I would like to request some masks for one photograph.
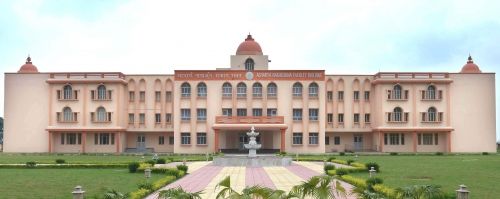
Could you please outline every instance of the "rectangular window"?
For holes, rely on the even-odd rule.
[[[161,123],[161,114],[160,113],[156,113],[155,116],[155,123],[157,124]]]
[[[267,96],[270,98],[275,98],[277,95],[277,86],[274,84],[269,84],[267,87]]]
[[[191,142],[190,133],[181,133],[181,144],[183,145],[187,145],[191,144]]]
[[[61,133],[61,145],[64,145],[65,143],[65,133]]]
[[[128,117],[129,115],[128,120],[129,120],[128,123],[130,124],[134,124],[135,120],[135,115],[133,113],[129,113]]]
[[[247,116],[247,109],[237,109],[237,116]]]
[[[421,143],[422,141],[421,142],[422,138],[422,136],[419,132],[418,136],[418,140],[417,138],[418,142],[418,146],[419,145],[423,144]]]
[[[354,91],[353,96],[354,101],[358,101],[359,99],[359,91]]]
[[[255,98],[261,98],[262,96],[262,86],[255,86],[255,84],[252,88],[252,94],[253,92],[252,96]]]
[[[302,109],[293,109],[293,120],[296,121],[301,121],[302,119]]]
[[[344,97],[344,92],[342,91],[338,91],[338,99],[339,101],[343,101]]]
[[[174,136],[169,136],[169,145],[174,145]]]
[[[140,93],[140,102],[145,102],[145,91],[140,91],[139,95]]]
[[[228,108],[223,108],[222,111],[222,115],[225,116],[232,116],[232,109]]]
[[[135,92],[133,91],[129,91],[129,102],[134,102],[135,100]]]
[[[365,114],[365,123],[371,123],[370,116],[370,114]]]
[[[389,145],[400,145],[400,138],[398,133],[390,133],[389,136]]]
[[[200,145],[206,145],[207,143],[207,134],[205,133],[197,133],[197,144]]]
[[[309,120],[313,121],[317,121],[318,119],[319,109],[309,109]]]
[[[167,113],[166,115],[165,113],[165,121],[168,125],[169,124],[172,122],[172,117],[171,113]]]
[[[277,109],[275,108],[268,108],[267,111],[267,116],[277,116]]]
[[[200,97],[206,97],[207,95],[207,88],[205,84],[200,84],[202,85],[198,85],[197,90],[197,96]]]
[[[332,91],[328,91],[327,94],[327,100],[329,101],[333,101],[333,92]]]
[[[405,145],[405,135],[403,134],[401,134],[401,145]]]
[[[171,102],[172,100],[172,92],[171,91],[167,91],[166,94],[166,102]]]
[[[329,136],[325,136],[325,145],[329,145],[330,143],[330,141]]]
[[[339,113],[338,116],[338,123],[343,123],[344,121],[344,114],[343,113]]]
[[[318,89],[319,89],[317,85],[315,86],[311,86],[313,85],[309,86],[309,97],[318,97]]]
[[[429,133],[424,133],[422,137],[422,139],[423,141],[422,140],[423,145],[433,145],[433,134]]]
[[[81,134],[73,133],[66,133],[66,144],[71,145],[75,145],[78,143],[76,142],[81,143],[80,139],[81,139]],[[78,136],[79,134],[80,136]]]
[[[197,120],[200,121],[206,121],[207,117],[207,113],[206,109],[197,109]]]
[[[355,113],[353,119],[354,119],[354,123],[359,123],[359,118],[360,120],[359,115],[359,113]]]
[[[255,116],[262,116],[262,109],[258,108],[254,109],[252,109],[252,115]]]
[[[336,145],[340,145],[340,136],[335,136],[334,139],[334,144]]]
[[[190,109],[181,109],[181,120],[185,121],[189,121],[190,120],[191,114]]]
[[[319,144],[319,133],[309,133],[309,144],[311,145],[315,145]]]
[[[364,93],[364,97],[365,101],[369,101],[370,99],[370,91],[365,91]]]
[[[301,133],[293,133],[293,144],[295,145],[299,145],[303,144],[303,134]]]
[[[327,116],[327,122],[329,123],[333,123],[333,114],[332,113],[328,113]]]
[[[99,145],[109,145],[110,143],[110,134],[108,133],[99,133]]]
[[[141,124],[145,124],[145,114],[144,113],[140,113],[139,116],[139,123]]]
[[[384,145],[388,145],[388,134],[386,133],[384,133]]]
[[[435,140],[435,145],[438,145],[438,134],[437,133],[433,135],[435,135],[435,137],[434,142]]]
[[[165,141],[165,140],[164,136],[159,136],[159,145],[164,145]]]
[[[246,88],[247,90],[246,86],[237,86],[237,97],[240,98],[244,98],[248,95],[247,94],[246,92],[247,92]]]
[[[161,92],[160,91],[156,91],[155,94],[155,102],[161,102]]]

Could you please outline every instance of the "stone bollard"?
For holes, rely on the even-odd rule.
[[[80,187],[79,185],[75,187],[72,193],[73,197],[73,199],[84,199],[84,195],[85,191],[83,191],[81,185]]]
[[[468,191],[466,186],[464,185],[459,185],[459,189],[457,190],[456,191],[457,195],[456,193],[456,199],[467,199],[469,198],[469,194],[470,192]]]

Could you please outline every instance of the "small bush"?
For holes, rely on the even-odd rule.
[[[364,179],[357,178],[349,175],[344,175],[340,177],[343,181],[344,181],[355,186],[355,187],[366,188],[367,186],[367,185]],[[337,169],[336,171],[338,171]]]
[[[344,160],[336,159],[331,161],[334,163],[341,164],[347,165],[347,162]]]
[[[160,179],[154,182],[152,188],[154,189],[152,190],[157,190],[170,183],[176,180],[176,177],[174,176],[167,176],[165,177]]]
[[[358,168],[362,168],[365,169],[366,168],[365,164],[354,162],[355,163],[351,163],[351,166]]]
[[[386,196],[390,198],[393,198],[396,194],[396,193],[395,189],[388,187],[382,184],[376,184],[372,186],[372,188],[375,192],[380,193],[381,193]]]
[[[156,164],[166,164],[166,159],[162,158],[159,158],[156,162]]]
[[[435,155],[442,156],[443,154],[443,152],[436,152]]]
[[[350,159],[346,161],[347,163],[347,165],[351,165],[352,162],[353,164],[354,160]]]
[[[366,165],[367,172],[368,171],[372,168],[370,167],[374,167],[374,169],[378,172],[380,172],[380,168],[378,164],[374,162],[371,162],[369,163],[364,164]]]
[[[65,160],[63,159],[57,159],[54,161],[58,164],[64,164],[65,162]]]
[[[171,176],[175,176],[177,178],[181,177],[180,176],[180,170],[176,169],[167,169],[164,173],[166,174],[164,175]]]
[[[156,161],[154,160],[148,160],[144,162],[147,163],[153,166],[155,165]]]
[[[138,186],[139,189],[142,189],[153,190],[153,184],[148,182],[142,182],[144,183],[139,183]]]
[[[489,153],[487,152],[482,152],[482,155],[489,155]]]
[[[139,189],[135,191],[130,193],[130,199],[141,199],[147,196],[151,191],[147,189]]]
[[[177,169],[185,172],[186,174],[188,170],[188,166],[184,165],[177,165]]]
[[[345,152],[340,152],[339,155],[341,156],[345,156]]]
[[[138,162],[133,162],[128,164],[128,168],[130,173],[133,173],[137,172],[138,169],[140,165]]]
[[[369,178],[366,180],[366,184],[369,186],[372,185],[372,186],[376,184],[381,184],[383,183],[383,179],[376,177],[371,177],[373,178]]]
[[[335,168],[336,167],[332,164],[326,164],[324,165],[324,169],[325,175],[326,173],[327,175],[329,170],[334,170]]]
[[[328,162],[332,162],[332,160],[337,159],[335,157],[331,156],[327,159]]]
[[[170,162],[173,162],[174,160],[174,158],[170,157],[166,159]]]
[[[25,166],[26,164],[26,167],[31,168],[35,167],[37,163],[34,161],[28,161],[30,162],[26,162]]]
[[[346,169],[344,168],[339,168],[335,170],[336,174],[336,175],[341,176],[346,175],[350,172]]]
[[[391,152],[390,155],[395,156],[399,154],[396,152]]]
[[[279,152],[280,155],[282,156],[286,156],[287,154],[284,150],[283,152]]]

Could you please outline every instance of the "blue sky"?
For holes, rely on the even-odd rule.
[[[31,54],[34,63],[41,72],[60,71],[119,71],[125,73],[172,73],[174,69],[211,69],[229,66],[229,55],[234,54],[238,45],[250,31],[262,47],[265,54],[270,56],[272,69],[325,69],[328,74],[373,74],[379,71],[432,72],[459,72],[470,52],[483,72],[498,72],[500,68],[500,11],[500,1],[380,1],[376,0],[358,1],[267,1],[263,0],[251,1],[165,1],[141,0],[119,1],[83,0],[79,1],[51,0],[0,0],[0,72],[15,72],[23,64],[27,54]],[[3,115],[3,89],[0,93],[0,115]],[[0,85],[2,89],[5,77],[0,76]],[[497,107],[497,126],[499,126],[499,112]],[[500,85],[496,83],[496,93],[500,91]]]

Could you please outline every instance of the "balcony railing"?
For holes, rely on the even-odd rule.
[[[282,116],[216,116],[216,123],[223,124],[254,124],[258,123],[265,124],[283,124],[284,122],[284,117]]]
[[[72,112],[68,115],[65,116],[63,112],[57,112],[56,114],[56,118],[57,122],[62,123],[74,123],[78,122],[78,113],[76,112]]]
[[[91,112],[91,122],[98,123],[107,123],[111,122],[112,114],[112,112],[107,112],[102,115],[98,115],[98,113],[96,112]]]
[[[426,112],[421,112],[421,122],[424,123],[438,123],[442,122],[443,118],[443,112],[432,113]]]
[[[408,122],[409,118],[409,112],[387,112],[386,115],[386,121],[390,123],[404,123]]]
[[[393,90],[387,90],[387,99],[390,100],[396,100],[394,101],[401,100],[408,100],[409,94],[409,90],[399,90],[401,91]]]
[[[443,92],[442,90],[434,91],[435,92],[430,92],[426,90],[421,90],[421,100],[426,101],[438,101],[442,100],[443,96]]]
[[[57,90],[57,99],[61,101],[74,101],[78,100],[78,94],[79,90],[72,90],[72,91],[68,93],[64,93],[64,90]]]
[[[91,99],[97,101],[108,101],[112,100],[112,90],[105,90],[107,91],[103,93],[99,93],[98,90],[91,90]]]

